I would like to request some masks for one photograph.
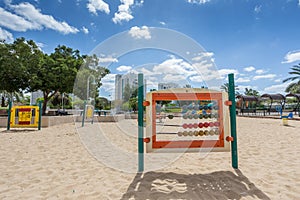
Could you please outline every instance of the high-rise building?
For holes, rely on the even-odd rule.
[[[138,75],[132,72],[122,75],[119,74],[115,76],[115,100],[123,100],[124,98],[124,96],[125,86],[128,85],[131,87],[129,88],[138,88]],[[144,97],[146,94],[147,89],[146,84],[146,80],[144,80]]]

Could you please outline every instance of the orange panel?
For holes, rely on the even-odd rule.
[[[224,137],[223,116],[222,93],[217,93],[211,92],[213,93],[153,93],[152,96],[152,149],[165,148],[193,148],[224,147]],[[197,100],[213,100],[218,102],[219,127],[220,134],[218,140],[197,140],[175,141],[156,141],[156,101],[160,101],[163,100],[188,100],[192,101]]]

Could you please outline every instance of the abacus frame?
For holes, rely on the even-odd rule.
[[[148,93],[146,97],[146,101],[150,102],[150,105],[146,107],[146,137],[149,138],[149,142],[146,145],[146,152],[198,152],[202,149],[213,151],[230,151],[230,147],[229,143],[224,139],[230,135],[229,116],[229,110],[224,105],[224,101],[228,100],[227,93],[210,90],[206,89],[186,88],[181,88],[179,89],[166,90],[160,91],[156,91]],[[157,140],[156,133],[156,102],[162,100],[166,101],[171,100],[200,101],[204,100],[209,100],[216,101],[218,106],[219,124],[220,124],[218,128],[220,132],[218,140],[213,140],[203,139],[199,138],[191,140]]]

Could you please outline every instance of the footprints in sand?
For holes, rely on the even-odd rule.
[[[187,191],[187,187],[186,183],[179,183],[177,180],[173,179],[167,179],[163,180],[159,179],[155,179],[157,180],[154,180],[151,186],[151,191],[155,191],[160,192],[167,194],[174,192],[183,193]]]

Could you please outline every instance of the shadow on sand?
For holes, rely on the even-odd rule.
[[[250,197],[258,199],[264,199],[269,200],[270,198],[260,190],[244,176],[240,170],[235,170],[236,174],[229,171],[214,172],[209,174],[193,174],[189,175],[172,173],[155,172],[137,173],[134,179],[121,199],[122,200],[134,199],[139,200],[149,199],[150,200],[162,199],[166,200],[171,199],[182,199],[195,200],[206,199],[204,200],[213,199],[217,199],[221,200],[230,199],[238,199]]]
[[[39,131],[35,129],[37,128],[33,129],[13,129],[0,131],[2,133],[8,133],[23,132],[35,132]]]

